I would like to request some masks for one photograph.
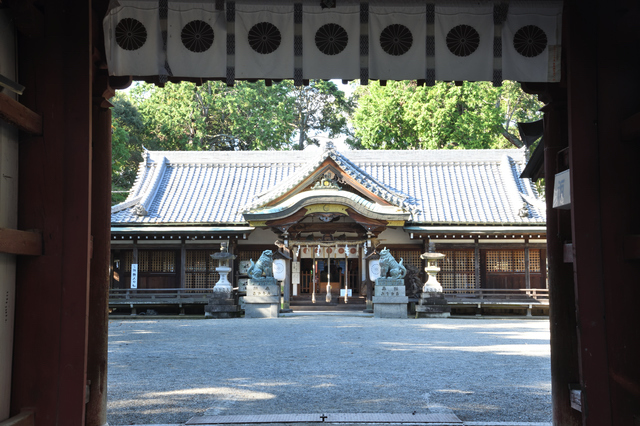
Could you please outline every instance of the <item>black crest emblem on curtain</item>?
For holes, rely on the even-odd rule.
[[[278,48],[281,43],[281,33],[275,25],[267,22],[261,22],[256,24],[249,30],[248,37],[248,42],[253,50],[261,54],[268,54],[273,52]]]
[[[541,54],[546,48],[548,41],[545,32],[540,28],[534,25],[528,25],[519,29],[514,36],[513,44],[516,51],[520,54],[526,57],[535,57]]]
[[[212,46],[214,39],[214,32],[212,27],[207,23],[201,20],[193,20],[186,24],[181,31],[181,41],[186,48],[192,52],[197,53],[205,52]]]
[[[125,18],[119,21],[115,29],[115,35],[117,44],[123,49],[132,51],[141,48],[147,40],[147,31],[143,24],[138,20],[131,18]]]
[[[318,49],[323,53],[327,55],[335,55],[343,51],[346,47],[348,43],[348,35],[345,29],[339,25],[334,23],[330,23],[322,26],[318,29],[315,35],[315,43]]]
[[[411,48],[413,41],[413,37],[411,31],[406,26],[399,24],[393,24],[386,27],[382,32],[380,36],[380,44],[383,50],[387,53],[394,56],[399,56],[404,54]]]
[[[480,40],[480,36],[477,30],[468,25],[458,25],[449,31],[446,38],[446,44],[451,53],[460,57],[465,57],[470,55],[476,51],[479,45]]]

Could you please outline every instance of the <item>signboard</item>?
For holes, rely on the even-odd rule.
[[[300,262],[292,262],[292,272],[295,273],[300,273]]]
[[[242,260],[241,262],[240,260],[238,267],[238,271],[239,273],[244,275],[247,274],[249,269],[251,265],[250,261],[246,260]]]
[[[238,278],[238,290],[244,292],[248,291],[247,290],[247,286],[248,278]]]
[[[135,289],[137,288],[138,282],[138,264],[131,264],[131,281],[130,288]]]
[[[553,200],[553,208],[562,209],[571,209],[570,178],[570,170],[566,170],[562,172],[555,175],[554,187]]]
[[[345,292],[348,297],[352,297],[352,289],[340,289],[340,297],[344,297],[345,296]]]

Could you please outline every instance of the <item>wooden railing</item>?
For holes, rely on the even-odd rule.
[[[207,300],[212,291],[211,289],[196,289],[174,288],[168,289],[109,289],[109,300],[110,304],[113,302],[120,303],[132,300],[146,300],[150,301],[169,300],[167,301],[175,300],[198,299]]]
[[[484,301],[493,300],[500,300],[518,302],[548,303],[549,297],[549,289],[444,289],[443,291],[447,300],[454,301],[467,299]]]
[[[172,306],[180,308],[180,313],[183,314],[185,305],[206,305],[212,292],[210,289],[165,288],[167,289],[109,289],[109,308],[120,308],[125,307],[131,309],[131,314],[136,316],[137,308],[145,308],[163,306]]]

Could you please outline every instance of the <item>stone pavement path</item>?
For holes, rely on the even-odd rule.
[[[400,320],[337,316],[308,316],[272,319],[178,320],[111,320],[109,326],[108,419],[109,425],[154,424],[182,424],[194,416],[265,414],[345,413],[423,413],[452,412],[464,421],[550,422],[551,412],[548,321],[513,319],[416,319]]]

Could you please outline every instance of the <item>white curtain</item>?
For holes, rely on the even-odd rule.
[[[492,81],[494,56],[493,49],[494,34],[493,3],[487,1],[461,6],[459,2],[455,4],[449,3],[437,4],[435,10],[435,75],[437,80],[458,81]]]
[[[369,27],[369,75],[370,79],[395,80],[423,79],[425,75],[426,61],[426,6],[424,1],[400,1],[391,3],[378,1],[379,2],[370,2]]]
[[[150,0],[146,1],[142,0],[135,1],[119,0],[119,6],[110,10],[103,21],[103,26],[105,41],[105,47],[110,75],[127,75],[146,76],[166,74],[164,66],[166,58],[163,47],[157,1]]]
[[[307,0],[303,6],[303,22],[302,26],[303,48],[303,78],[308,79],[329,79],[339,75],[342,80],[359,79],[360,61],[360,1],[338,1],[336,8],[322,8],[317,0]]]
[[[205,78],[222,77],[226,72],[226,39],[227,35],[226,22],[224,11],[215,11],[215,3],[189,2],[169,2],[168,12],[167,39],[167,61],[174,77],[201,77]]]
[[[103,21],[106,54],[110,75],[224,78],[230,83],[237,79],[294,79],[298,85],[305,79],[363,79],[398,80],[491,81],[497,84],[503,79],[527,82],[556,82],[560,80],[561,24],[562,1],[530,0],[493,1],[487,0],[436,0],[430,3],[423,0],[337,0],[334,7],[322,7],[319,0],[240,0],[234,1],[189,0],[115,0]]]
[[[272,2],[268,5],[250,1],[237,1],[235,6],[236,10],[235,23],[235,78],[239,79],[248,78],[284,79],[293,77],[293,32],[294,28],[293,19],[293,6],[291,2]]]
[[[508,80],[515,80],[529,82],[560,82],[560,64],[561,22],[562,2],[524,1],[514,1],[509,4],[509,12],[503,30],[502,44],[503,48],[503,79]]]

